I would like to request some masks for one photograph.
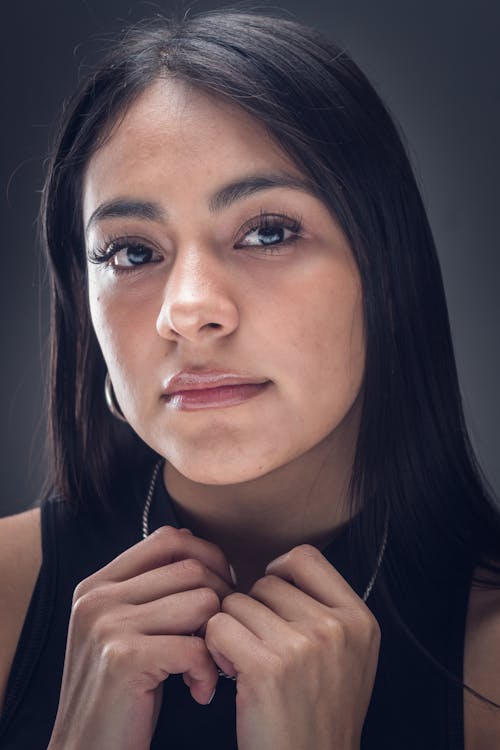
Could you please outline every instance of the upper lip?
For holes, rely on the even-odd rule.
[[[259,384],[268,382],[268,378],[249,375],[244,374],[233,371],[225,371],[214,369],[185,369],[165,379],[163,391],[166,396],[180,391],[195,390],[242,384]]]

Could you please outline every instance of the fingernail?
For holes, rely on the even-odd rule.
[[[216,688],[214,688],[213,692],[210,697],[206,705],[209,705],[212,701],[216,693]]]
[[[234,569],[230,563],[229,566],[230,573],[234,586],[238,585],[237,584],[237,580],[236,575]]]

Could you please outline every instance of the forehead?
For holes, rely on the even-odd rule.
[[[299,170],[284,153],[261,123],[237,106],[218,97],[206,93],[184,82],[165,79],[155,82],[134,101],[125,114],[114,126],[109,136],[90,159],[84,174],[84,215],[88,215],[94,205],[109,198],[110,194],[122,194],[139,189],[147,191],[149,185],[152,192],[169,182],[178,192],[190,186],[192,190],[201,183],[216,184],[233,175],[249,169],[267,168],[274,166],[300,175]]]

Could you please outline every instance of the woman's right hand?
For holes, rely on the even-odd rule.
[[[229,566],[222,552],[217,546],[194,536],[187,530],[165,526],[121,554],[107,565],[81,582],[74,591],[58,711],[48,750],[149,750],[161,706],[164,680],[172,673],[182,673],[194,700],[201,704],[209,703],[215,689],[218,677],[216,666],[202,638],[191,634],[200,632],[203,636],[208,619],[219,611],[221,599],[233,591]]]

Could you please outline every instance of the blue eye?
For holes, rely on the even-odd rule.
[[[155,257],[155,251],[146,245],[136,240],[128,240],[124,237],[122,240],[105,243],[103,247],[98,247],[90,251],[89,256],[89,262],[98,264],[105,263],[117,271],[134,268],[146,265],[152,262],[157,262],[161,261],[161,257]],[[156,252],[156,256],[160,255]]]
[[[283,213],[271,214],[265,214],[261,211],[260,215],[248,221],[239,233],[245,240],[254,235],[256,241],[239,242],[233,246],[237,249],[258,250],[265,254],[276,254],[302,237],[302,223],[300,218],[288,216]],[[102,264],[116,273],[129,272],[154,263],[161,263],[164,255],[137,238],[120,237],[119,239],[107,238],[104,242],[89,250],[88,259],[90,263]]]
[[[259,227],[246,234],[247,237],[252,234],[256,233],[258,241],[260,241],[264,246],[269,245],[273,245],[277,243],[282,243],[284,240],[284,233],[288,231],[286,227],[276,225],[271,227]]]
[[[142,265],[152,260],[153,252],[151,249],[139,244],[130,244],[125,247],[121,248],[113,255],[111,265],[122,267]]]
[[[256,244],[239,243],[236,247],[239,248],[263,248],[265,252],[279,252],[279,247],[295,241],[301,237],[302,224],[300,219],[295,217],[289,217],[284,214],[262,214],[256,224],[254,219],[250,222],[250,227],[244,229],[244,237],[248,237],[249,235],[256,234],[257,240]],[[285,232],[290,232],[292,236],[285,238]]]

